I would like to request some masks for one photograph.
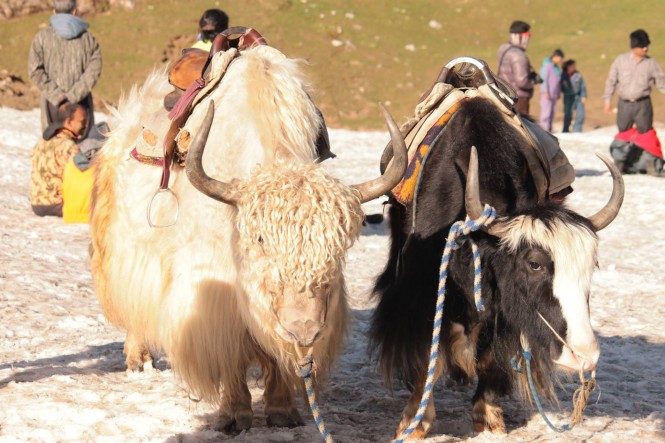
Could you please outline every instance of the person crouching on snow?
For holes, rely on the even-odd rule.
[[[104,144],[110,127],[103,122],[93,126],[89,132],[88,137],[79,144],[79,151],[67,163],[63,172],[62,187],[63,206],[62,211],[64,223],[89,223],[91,211],[92,190],[94,181],[94,173],[95,169],[93,160],[95,155]]]
[[[63,204],[62,187],[63,172],[68,161],[80,151],[77,143],[81,136],[86,130],[87,114],[82,105],[72,104],[63,108],[59,113],[59,119],[48,125],[43,134],[43,138],[39,141],[33,150],[31,156],[31,204],[34,213],[39,216],[55,216],[62,217]]]

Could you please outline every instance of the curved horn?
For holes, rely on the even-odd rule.
[[[237,204],[238,196],[233,186],[227,183],[212,178],[207,175],[203,169],[202,162],[202,157],[205,145],[211,128],[214,115],[214,103],[211,99],[206,115],[198,132],[194,138],[187,151],[186,164],[186,173],[189,180],[193,186],[204,194],[214,199],[234,206]]]
[[[484,208],[479,195],[478,161],[477,150],[475,146],[471,147],[469,164],[466,181],[465,196],[465,206],[468,217],[473,220],[478,218],[482,215]],[[493,236],[501,237],[500,233],[499,224],[495,222],[488,227],[483,227],[482,230]]]
[[[406,144],[399,128],[390,114],[382,104],[378,104],[383,114],[390,133],[393,156],[393,158],[383,175],[377,178],[364,183],[350,186],[359,192],[363,203],[377,198],[385,194],[395,187],[404,176],[407,166],[407,151]]]
[[[611,196],[607,204],[599,211],[594,215],[588,218],[598,232],[603,229],[611,223],[617,216],[623,201],[625,188],[621,173],[614,163],[613,160],[604,154],[596,153],[596,156],[604,162],[610,171],[613,179],[613,188]]]

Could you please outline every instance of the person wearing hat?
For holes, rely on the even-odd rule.
[[[100,77],[102,66],[102,56],[98,42],[88,30],[89,24],[77,16],[77,0],[53,0],[54,13],[49,20],[50,26],[40,30],[33,39],[28,56],[28,71],[30,79],[40,91],[42,98],[40,102],[42,131],[56,119],[59,110],[67,105],[77,103],[85,107],[88,120],[86,130],[92,127],[94,119],[92,90]]]
[[[635,127],[638,134],[644,134],[653,130],[653,109],[650,97],[652,84],[656,86],[661,92],[665,94],[665,73],[655,60],[647,55],[650,43],[648,33],[642,29],[637,29],[630,34],[630,42],[631,50],[618,56],[611,65],[604,92],[604,112],[611,113],[611,98],[617,90],[619,97],[616,123],[620,133],[631,130]],[[619,167],[625,172],[631,170],[631,165],[625,164],[629,157],[636,157],[625,152],[626,156],[619,155],[617,151],[613,151],[612,154]],[[649,159],[645,167],[650,171],[654,159]]]
[[[540,75],[543,82],[541,86],[540,115],[539,123],[542,128],[549,132],[552,132],[552,126],[556,105],[561,93],[561,70],[560,66],[563,60],[564,54],[562,50],[557,48],[550,57],[544,59],[540,69]]]
[[[652,128],[653,118],[652,104],[650,99],[651,85],[654,84],[661,92],[665,93],[665,73],[655,60],[647,55],[650,42],[648,34],[641,28],[630,33],[630,41],[631,51],[619,55],[611,65],[609,75],[606,82],[604,96],[604,111],[609,114],[611,110],[611,98],[618,89],[619,100],[618,105],[617,124],[619,131],[624,131],[630,128],[635,124],[639,132],[643,133]]]
[[[62,179],[64,170],[67,163],[79,150],[77,142],[86,129],[87,117],[84,107],[78,104],[66,105],[59,113],[58,119],[49,125],[44,132],[43,137],[37,144],[31,154],[31,204],[34,213],[39,216],[55,216],[62,217],[63,202],[62,189]]]
[[[527,45],[531,36],[530,27],[528,23],[519,20],[513,22],[509,29],[509,41],[501,45],[498,51],[498,63],[497,76],[512,86],[516,93],[518,99],[515,105],[515,109],[521,114],[525,115],[529,115],[529,102],[533,94],[535,84],[539,82],[539,77],[532,67],[526,52]]]

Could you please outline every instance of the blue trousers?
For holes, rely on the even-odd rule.
[[[570,125],[574,116],[575,116],[573,128],[573,132],[582,132],[582,127],[585,117],[585,105],[583,104],[579,95],[572,96],[564,96],[564,109],[563,132],[570,132]]]

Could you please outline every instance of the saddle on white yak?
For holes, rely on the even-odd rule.
[[[216,37],[209,52],[185,49],[182,56],[169,70],[169,82],[175,89],[164,98],[164,110],[160,110],[143,122],[143,129],[137,138],[130,156],[140,162],[162,167],[163,171],[160,188],[164,189],[168,187],[169,171],[173,160],[182,166],[185,165],[187,150],[192,139],[192,134],[196,133],[202,122],[204,114],[191,114],[197,104],[219,84],[231,63],[242,55],[243,50],[254,48],[268,52],[279,57],[285,57],[280,51],[267,45],[266,41],[255,29],[240,26],[227,29]],[[322,123],[316,146],[319,162],[336,156],[331,151],[326,127],[323,117],[317,107]],[[168,111],[168,119],[163,115]]]
[[[418,176],[421,170],[432,140],[445,126],[464,100],[480,96],[489,100],[500,110],[506,121],[520,131],[528,142],[522,149],[535,184],[539,202],[549,199],[561,199],[572,191],[571,185],[575,178],[575,171],[558,143],[558,139],[535,123],[521,116],[513,107],[518,98],[512,87],[495,76],[484,61],[470,57],[460,57],[449,62],[441,71],[434,84],[429,91],[425,93],[415,108],[415,115],[400,127],[408,147],[409,163],[405,177],[391,192],[393,199],[404,205],[412,204],[417,188]],[[385,170],[392,158],[392,148],[389,142],[381,159],[381,173]]]

